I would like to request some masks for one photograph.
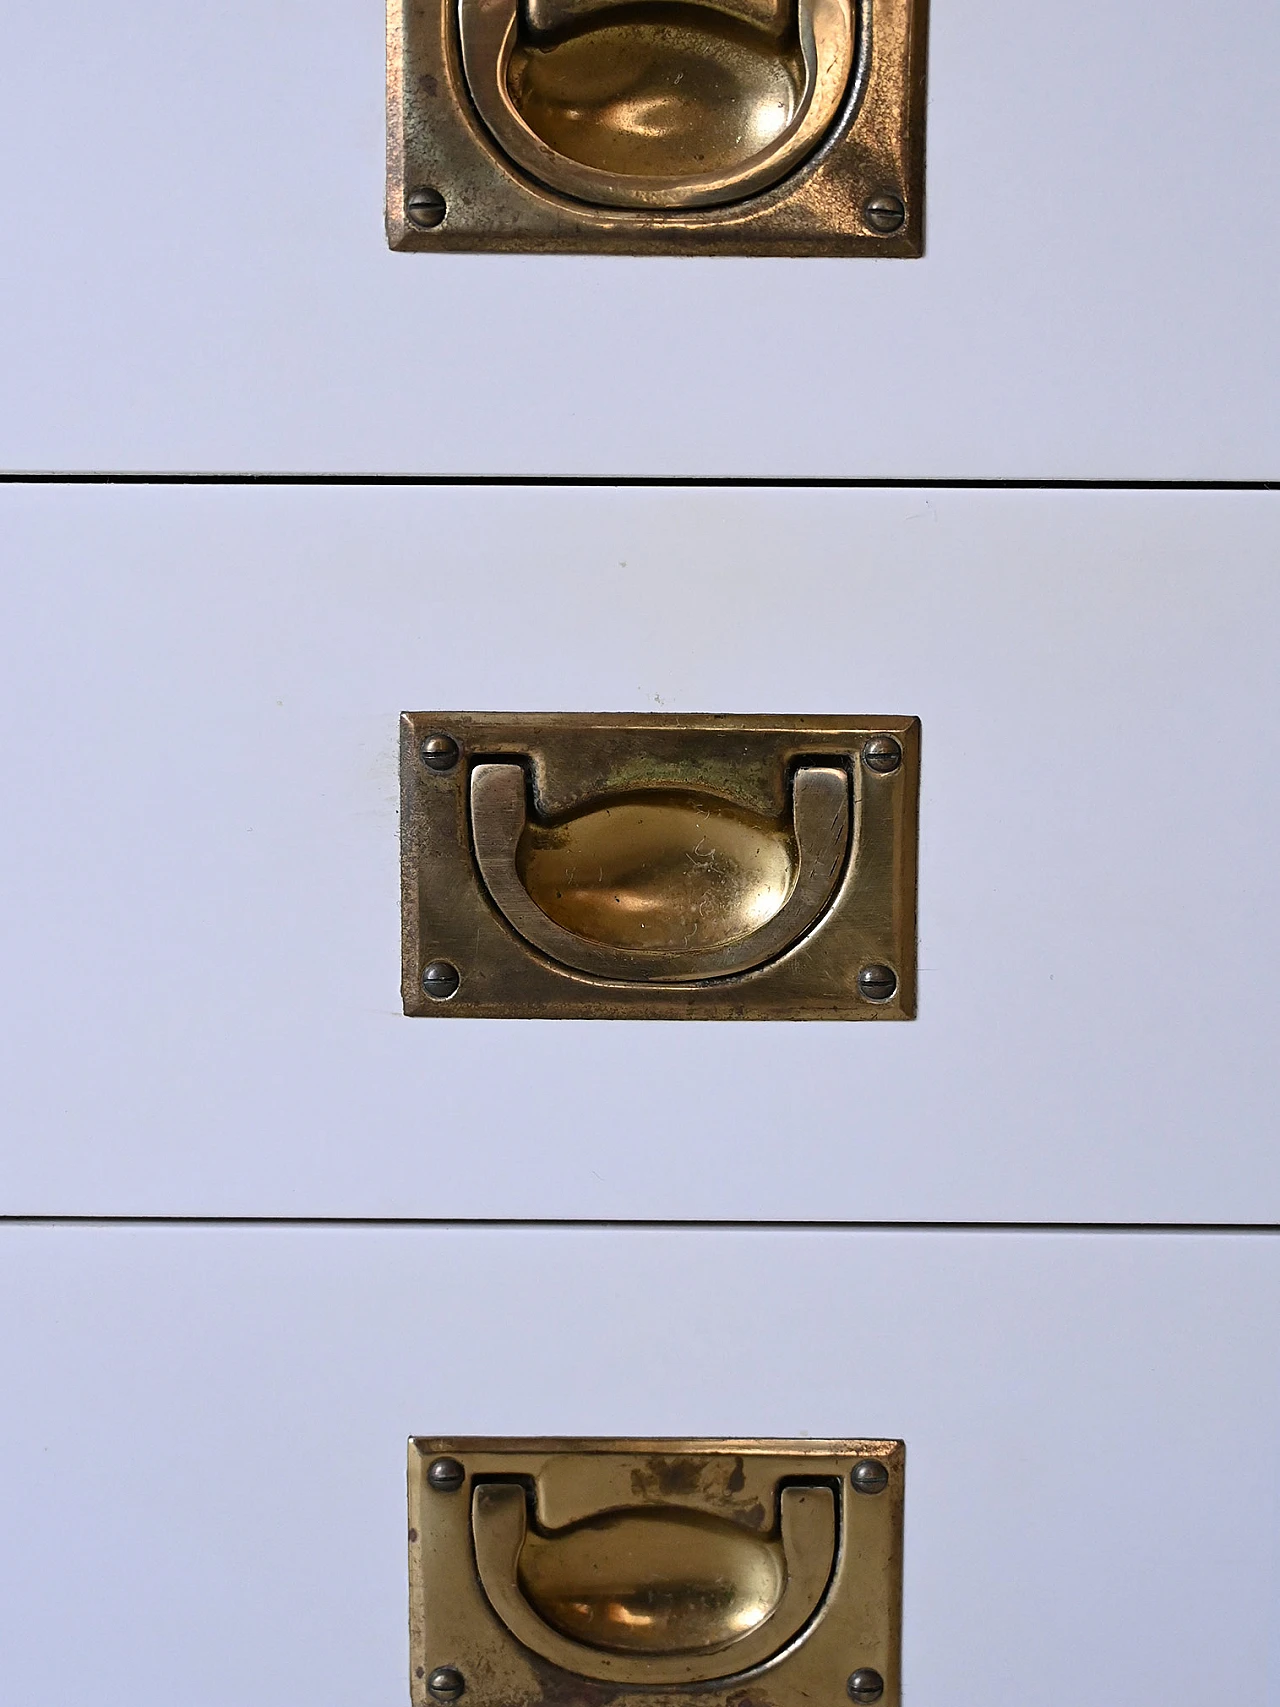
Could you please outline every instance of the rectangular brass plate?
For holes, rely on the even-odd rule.
[[[678,211],[595,207],[542,186],[513,165],[479,119],[467,88],[458,46],[457,0],[388,0],[387,79],[388,146],[386,216],[389,246],[402,251],[509,251],[651,255],[757,255],[914,257],[923,253],[926,0],[858,0],[858,62],[845,105],[826,137],[804,162],[775,185],[738,202]],[[410,196],[425,188],[443,197],[444,218],[429,229],[418,228],[406,214]],[[899,198],[904,213],[897,228],[876,229],[876,202],[885,196]]]
[[[915,1016],[917,815],[920,731],[916,718],[432,713],[404,713],[401,744],[403,997],[406,1014],[446,1017],[757,1019],[905,1019]],[[486,775],[524,775],[529,819],[545,850],[531,880],[541,908],[511,880],[523,916],[482,873],[474,804]],[[846,796],[845,843],[832,853],[828,899],[769,949],[769,932],[796,915],[807,864],[794,858],[797,802],[813,777],[824,778]],[[685,921],[670,961],[682,960],[682,943],[742,938],[740,945],[690,959],[673,974],[639,981],[613,942],[651,942],[643,930],[677,930],[659,912],[667,896]],[[653,835],[645,802],[666,803],[672,845],[631,849],[626,825],[640,817],[639,836]],[[566,883],[537,891],[538,871],[564,869]],[[565,935],[560,924],[605,945],[573,953],[581,937]],[[789,859],[800,870],[783,909]],[[426,763],[423,745],[434,740],[443,750]],[[754,888],[742,873],[758,859]],[[696,815],[710,805],[711,826]]]
[[[851,1697],[896,1707],[900,1697],[900,1637],[905,1450],[901,1442],[879,1440],[493,1439],[440,1437],[411,1439],[408,1464],[411,1689],[414,1707],[438,1707],[460,1683],[463,1707],[684,1707],[847,1707]]]

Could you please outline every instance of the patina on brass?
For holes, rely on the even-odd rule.
[[[914,1014],[916,816],[919,734],[916,720],[406,713],[402,722],[402,805],[405,1009],[412,1014],[569,1017],[904,1018]],[[902,758],[890,772],[861,761],[863,747],[888,740]],[[887,967],[892,977],[873,985],[864,972]],[[437,751],[446,740],[451,759],[442,771]]]
[[[560,252],[917,255],[923,251],[924,0],[424,0],[388,0],[388,237],[393,248],[528,250]],[[874,210],[885,196],[900,198],[906,216],[888,231]]]
[[[443,1666],[457,1669],[477,1707],[606,1707],[624,1698],[643,1707],[682,1707],[696,1699],[710,1707],[730,1707],[748,1691],[753,1707],[806,1707],[811,1701],[839,1701],[854,1670],[872,1668],[884,1678],[887,1703],[898,1697],[904,1452],[900,1443],[887,1441],[705,1441],[415,1439],[409,1453],[411,1641],[414,1703],[426,1707],[426,1679]],[[462,1484],[432,1485],[427,1468],[443,1454],[463,1467]],[[868,1465],[884,1471],[868,1497]]]

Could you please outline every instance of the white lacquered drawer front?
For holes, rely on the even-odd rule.
[[[642,257],[389,254],[384,235],[384,32],[381,6],[349,0],[264,8],[259,0],[189,5],[178,21],[166,0],[131,0],[127,22],[87,0],[9,6],[0,30],[0,148],[9,161],[9,231],[0,302],[0,369],[6,377],[0,460],[4,468],[881,477],[1268,478],[1277,474],[1275,271],[1278,235],[1270,83],[1280,47],[1276,9],[1255,3],[1208,16],[1190,0],[1125,0],[1065,19],[1050,0],[1003,0],[935,9],[929,24],[926,253],[921,260]]]
[[[0,1229],[5,1385],[1,1399],[5,1694],[29,1707],[62,1707],[70,1679],[87,1679],[101,1707],[238,1704],[242,1707],[399,1707],[408,1687],[405,1449],[407,1435],[872,1436],[906,1441],[904,1698],[931,1707],[978,1695],[993,1707],[1070,1707],[1084,1666],[1113,1699],[1150,1707],[1193,1693],[1208,1666],[1223,1699],[1274,1703],[1280,1407],[1273,1353],[1280,1322],[1280,1248],[1267,1236],[99,1227]]]
[[[1277,628],[1279,513],[1270,494],[7,488],[0,497],[8,576],[0,599],[5,985],[0,1077],[9,1145],[0,1205],[12,1213],[1251,1222],[1280,1220],[1280,1172],[1270,1095],[1276,1026]],[[919,1017],[887,1025],[406,1019],[401,1012],[396,731],[401,710],[451,706],[479,711],[654,711],[920,718]]]

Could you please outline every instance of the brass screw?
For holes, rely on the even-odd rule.
[[[851,1470],[851,1483],[856,1492],[866,1495],[876,1495],[884,1491],[888,1482],[888,1470],[884,1464],[876,1460],[862,1459]]]
[[[872,737],[863,744],[862,757],[867,768],[878,774],[890,774],[898,769],[902,761],[902,749],[897,740],[888,736]]]
[[[863,967],[858,973],[857,982],[859,991],[864,998],[873,1002],[884,1002],[889,1000],[896,991],[898,981],[895,972],[888,966],[881,964],[872,964]]]
[[[460,985],[460,974],[456,966],[445,960],[437,960],[429,963],[425,968],[423,974],[423,987],[428,996],[441,1001],[448,999],[455,995]]]
[[[465,1692],[465,1680],[458,1668],[446,1666],[437,1668],[431,1672],[427,1680],[427,1687],[430,1694],[435,1700],[448,1703],[457,1701]]]
[[[420,750],[423,763],[430,769],[436,772],[445,772],[453,768],[461,753],[457,742],[447,735],[433,734],[423,742]]]
[[[412,189],[407,196],[405,206],[406,216],[412,225],[421,229],[430,229],[438,226],[444,221],[446,214],[446,203],[439,191],[427,186]]]
[[[880,1699],[884,1691],[884,1682],[881,1674],[871,1668],[860,1668],[851,1674],[847,1683],[847,1691],[851,1700],[856,1703],[874,1703]]]
[[[901,197],[893,193],[882,193],[869,198],[864,207],[864,220],[877,233],[890,234],[899,230],[905,221],[906,215],[905,205]]]
[[[431,1488],[440,1491],[450,1492],[455,1491],[461,1486],[465,1476],[464,1467],[456,1458],[442,1457],[434,1460],[429,1466],[427,1473],[427,1480]]]

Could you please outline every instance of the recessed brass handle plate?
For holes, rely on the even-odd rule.
[[[424,0],[389,0],[387,227],[392,248],[561,252],[917,255],[923,251],[924,0]]]
[[[907,1018],[914,1014],[916,817],[920,728],[916,720],[406,713],[402,721],[402,803],[405,1009],[421,1016]]]
[[[882,1699],[892,1705],[898,1693],[904,1452],[892,1441],[517,1440],[413,1439],[409,1454],[411,1641],[414,1703],[465,1696],[479,1707],[606,1706],[623,1690],[651,1706],[692,1702],[727,1707],[748,1687],[757,1707],[805,1707],[814,1700],[842,1701],[854,1673],[880,1681]]]

